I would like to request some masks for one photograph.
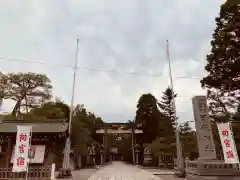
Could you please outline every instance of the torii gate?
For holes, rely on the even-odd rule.
[[[142,126],[141,124],[137,124],[133,123],[132,124],[124,123],[103,123],[105,124],[100,125],[98,130],[96,130],[96,133],[100,134],[104,134],[103,138],[104,150],[105,155],[106,153],[106,149],[108,145],[107,141],[108,135],[109,134],[132,134],[132,147],[135,147],[135,138],[134,134],[142,134],[143,132],[143,130],[137,128],[141,128]],[[137,156],[137,159],[135,157],[135,153],[134,148],[132,148],[132,152],[133,162],[134,164],[137,160],[137,163],[139,162],[138,158],[138,154]],[[101,153],[101,164],[103,164],[103,157],[103,153]],[[106,156],[104,156],[105,158],[106,161]]]

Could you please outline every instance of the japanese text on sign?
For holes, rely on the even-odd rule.
[[[17,126],[17,133],[15,150],[14,155],[13,170],[11,171],[16,172],[22,172],[27,171],[29,158],[28,159],[29,144],[30,140],[31,126]]]
[[[218,126],[219,134],[222,146],[224,157],[226,163],[239,163],[238,157],[234,140],[230,126],[230,123],[220,123],[222,124],[218,124]]]
[[[214,144],[212,133],[210,120],[208,114],[207,100],[205,96],[194,96],[192,100],[193,104],[193,108],[195,121],[198,144],[199,157],[201,158],[208,159],[215,159],[216,157],[215,145]]]
[[[25,142],[27,137],[27,135],[22,133],[19,135],[19,138],[20,142]]]
[[[206,109],[205,100],[201,100],[198,102],[199,110],[201,113],[205,113],[206,111]]]

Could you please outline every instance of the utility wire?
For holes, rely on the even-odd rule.
[[[102,72],[106,72],[120,74],[132,75],[143,76],[148,76],[157,77],[164,76],[161,74],[152,74],[148,73],[132,72],[121,71],[117,70],[109,69],[102,69],[87,67],[79,67],[78,65],[77,69],[85,70],[89,71]],[[43,65],[52,66],[57,67],[55,66],[66,68],[70,68],[74,69],[74,66],[68,65],[56,65],[50,64],[43,62],[31,61],[19,59],[7,58],[0,57],[0,60],[5,61],[19,62],[26,63],[38,64]],[[201,79],[201,77],[197,77],[183,76],[174,77],[174,78],[181,79]]]

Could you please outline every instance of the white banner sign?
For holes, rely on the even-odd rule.
[[[15,172],[22,172],[27,171],[28,165],[28,160],[29,162],[28,155],[29,147],[31,132],[32,127],[30,126],[17,126],[16,146],[15,151],[15,156],[13,164],[13,168],[12,171]]]
[[[239,163],[239,160],[237,152],[233,135],[231,128],[231,124],[229,123],[222,123],[218,124],[218,129],[223,151],[225,163]]]
[[[44,162],[45,150],[45,145],[31,145],[31,147],[29,147],[28,160],[29,158],[29,164],[31,164],[38,163],[36,164],[42,163]],[[15,158],[15,156],[14,155],[16,146],[14,146],[12,153],[11,163],[13,163]]]

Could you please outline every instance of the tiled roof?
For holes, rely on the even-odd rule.
[[[43,132],[45,133],[49,132],[52,133],[56,133],[63,132],[67,131],[68,125],[68,124],[67,120],[62,119],[59,119],[55,120],[50,120],[34,121],[14,120],[0,120],[0,133],[13,133],[17,132],[17,125],[25,125],[27,126],[32,125],[33,127],[32,132],[39,133]]]

